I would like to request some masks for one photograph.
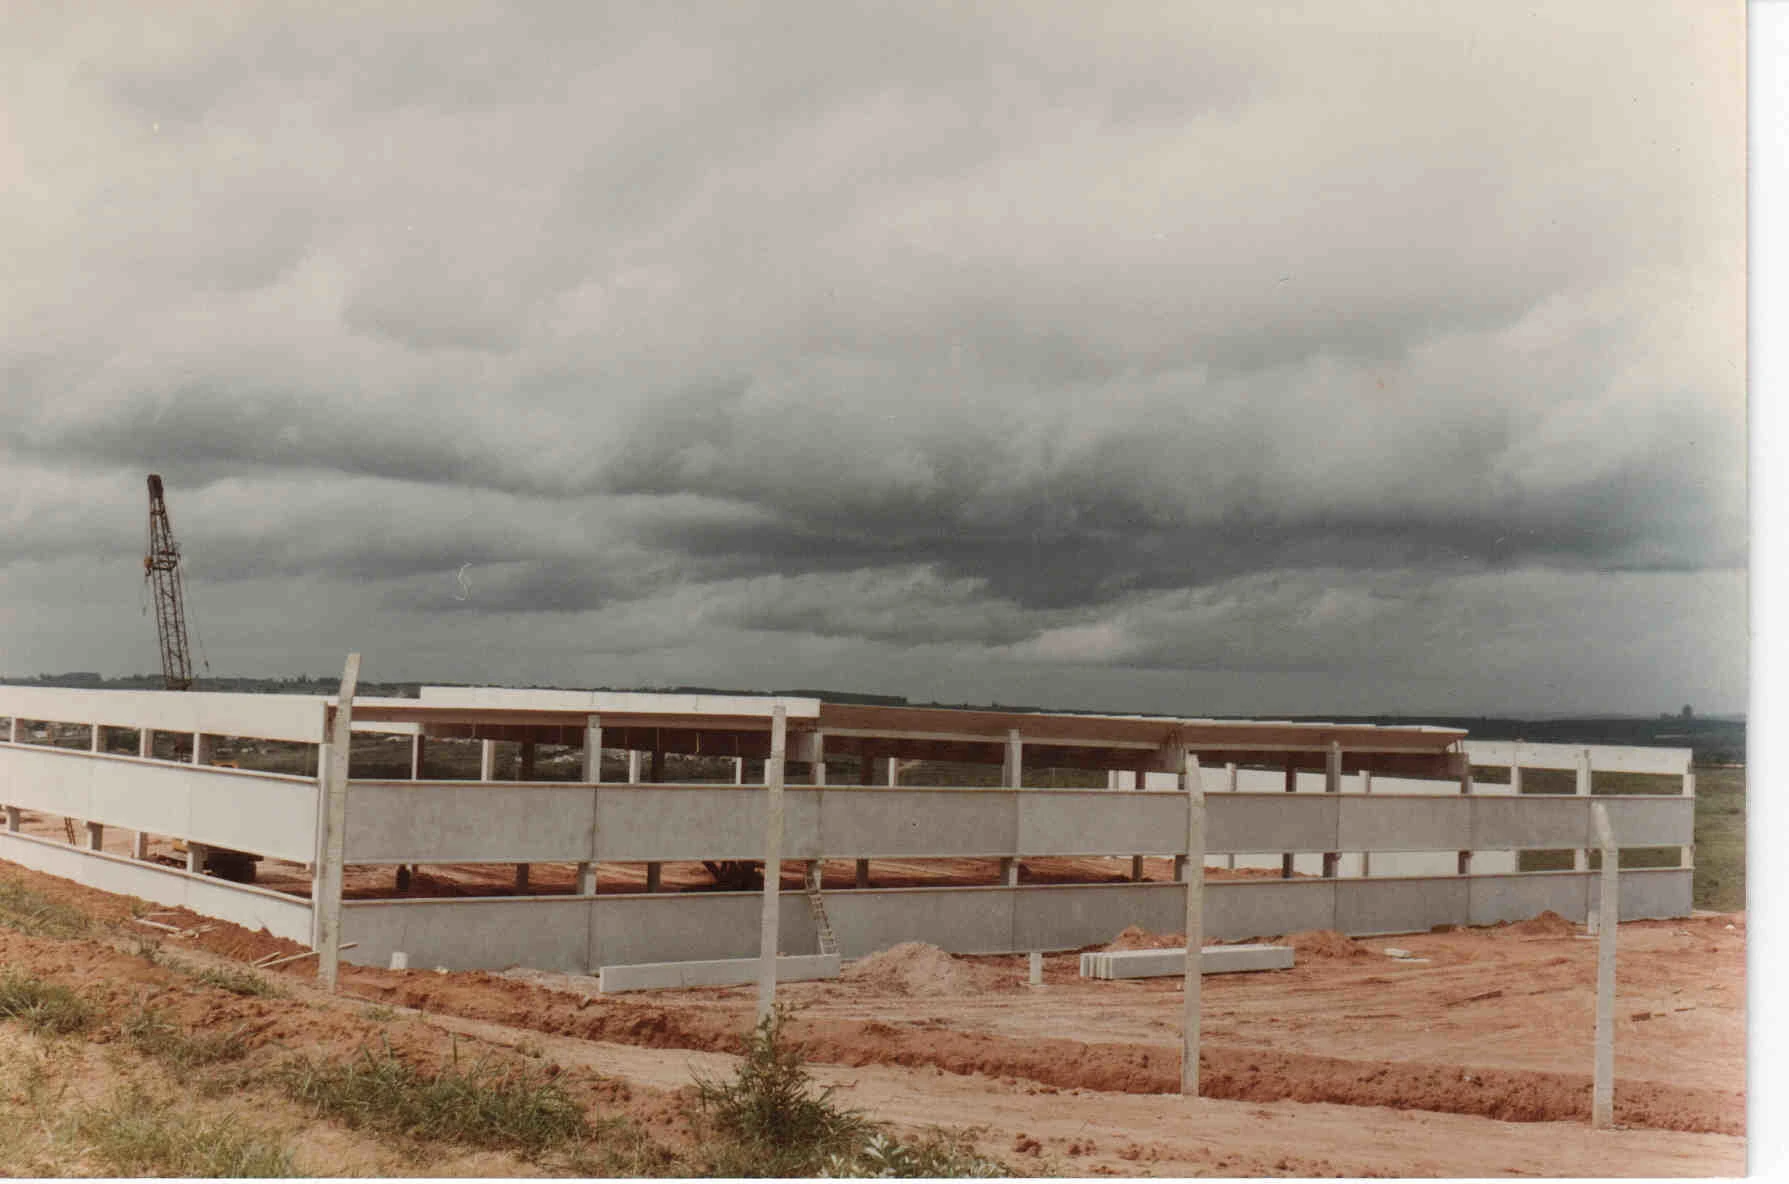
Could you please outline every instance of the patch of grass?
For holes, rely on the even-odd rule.
[[[40,1035],[64,1035],[84,1031],[96,1018],[93,1007],[70,988],[28,976],[15,969],[9,969],[0,979],[0,1018],[21,1020],[32,1033]]]
[[[85,914],[67,904],[34,891],[13,880],[0,880],[0,924],[30,936],[70,938],[84,935],[91,927],[91,921]]]
[[[1013,1176],[1015,1172],[1003,1162],[976,1154],[967,1133],[934,1128],[914,1141],[902,1142],[884,1133],[872,1134],[854,1155],[831,1157],[825,1165],[824,1175],[831,1177],[896,1178],[981,1178]]]
[[[233,967],[196,967],[186,963],[168,959],[165,964],[196,981],[240,996],[274,998],[287,997],[288,991],[254,971]]]
[[[397,1019],[397,1013],[393,1008],[383,1005],[373,1005],[364,1009],[362,1013],[364,1018],[376,1023],[387,1023]]]
[[[153,1008],[142,1007],[125,1021],[122,1032],[138,1050],[178,1070],[187,1070],[217,1063],[241,1059],[248,1051],[240,1028],[229,1032],[201,1033],[184,1031]]]
[[[82,1144],[85,1152],[107,1175],[128,1176],[270,1178],[298,1175],[292,1152],[280,1141],[244,1128],[238,1118],[203,1118],[177,1111],[170,1103],[152,1098],[139,1089],[120,1089],[100,1103],[76,1108],[63,1120],[63,1133]]]
[[[349,1126],[374,1129],[421,1140],[457,1142],[479,1147],[512,1149],[534,1156],[592,1134],[580,1106],[558,1085],[541,1074],[499,1070],[480,1063],[463,1072],[457,1066],[427,1075],[395,1056],[387,1046],[379,1054],[365,1047],[346,1063],[298,1057],[281,1065],[275,1077],[292,1097]]]

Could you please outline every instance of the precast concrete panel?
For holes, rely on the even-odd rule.
[[[709,859],[760,859],[764,857],[767,792],[761,787],[681,786],[602,786],[597,795],[597,858],[612,861],[655,861]],[[785,791],[784,856],[799,858],[812,850],[818,803],[810,797]]]
[[[1465,740],[1464,747],[1472,764],[1481,766],[1506,767],[1516,764],[1524,768],[1568,770],[1575,769],[1581,752],[1590,749],[1594,771],[1680,776],[1690,770],[1693,750],[1685,748],[1659,748],[1644,746],[1575,745],[1501,741]]]
[[[386,966],[393,951],[405,952],[414,970],[444,966],[450,970],[495,969],[519,966],[581,974],[589,970],[587,913],[591,906],[587,898],[542,897],[522,898],[456,898],[448,900],[346,901],[342,909],[342,942],[357,942],[356,948],[343,954],[344,960],[360,965]]]
[[[1469,878],[1467,924],[1478,926],[1528,919],[1550,910],[1581,924],[1587,915],[1589,873],[1560,871],[1503,876],[1474,876]]]
[[[1015,893],[1011,950],[1064,950],[1112,940],[1128,926],[1137,925],[1152,932],[1179,932],[1185,928],[1186,885],[1171,883],[1032,886]]]
[[[1342,795],[1338,802],[1337,850],[1378,852],[1455,851],[1469,848],[1471,841],[1471,818],[1469,802],[1463,796],[1417,796],[1390,794],[1380,796],[1377,792],[1369,795]]]
[[[1018,832],[1016,852],[1026,855],[1107,855],[1118,854],[1169,855],[1183,852],[1186,840],[1186,794],[1169,792],[1028,790],[1018,795]]]
[[[1694,798],[1676,794],[1655,796],[1646,795],[1596,796],[1595,802],[1606,805],[1616,842],[1623,848],[1649,846],[1684,846],[1694,843]]]
[[[312,743],[323,741],[324,706],[334,697],[321,696],[207,692],[133,691],[0,686],[0,716],[75,723],[97,723],[110,727],[218,735]]]
[[[1003,953],[1013,951],[1013,920],[1015,895],[1034,890],[996,887],[865,890],[827,895],[828,913],[842,953],[849,960],[907,941],[927,942],[954,953]]]
[[[189,838],[214,846],[279,857],[293,862],[307,863],[316,857],[317,783],[309,778],[283,778],[221,770],[193,770],[189,798],[189,820],[183,833]]]
[[[311,938],[311,903],[267,890],[215,879],[156,864],[73,847],[54,841],[0,831],[0,858],[107,892],[136,897],[172,907],[187,907],[196,912],[309,945]]]
[[[952,789],[827,789],[822,796],[819,843],[825,856],[842,858],[1003,856],[1017,854],[1019,793],[1011,790]]]
[[[593,966],[672,960],[702,960],[753,957],[759,953],[761,893],[754,892],[688,892],[675,894],[598,896],[593,902],[590,956]],[[781,892],[778,909],[780,953],[816,953],[819,940],[803,893]]]
[[[1406,878],[1336,881],[1336,929],[1348,934],[1400,933],[1426,931],[1439,924],[1458,924],[1460,918],[1466,915],[1469,898],[1467,878],[1454,876],[1447,878]]]
[[[1619,916],[1622,921],[1645,919],[1687,917],[1691,910],[1693,869],[1625,869],[1620,872],[1619,895]],[[1601,875],[1589,875],[1587,908],[1593,911],[1599,907],[1601,896]]]
[[[1207,881],[1204,888],[1204,935],[1207,940],[1228,941],[1285,934],[1308,929],[1332,929],[1336,927],[1335,880],[1312,879],[1284,881]]]
[[[1320,852],[1341,850],[1337,840],[1339,794],[1239,793],[1207,793],[1207,852]]]
[[[1472,795],[1469,799],[1472,812],[1471,849],[1546,849],[1579,848],[1589,845],[1589,797],[1570,795],[1521,795],[1496,797]]]
[[[557,862],[589,860],[591,856],[591,829],[596,810],[596,790],[589,786],[547,785],[507,783],[351,782],[348,789],[346,863]]]

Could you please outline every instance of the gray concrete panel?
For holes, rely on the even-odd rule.
[[[1692,869],[1625,869],[1620,874],[1619,914],[1622,921],[1645,919],[1688,917],[1692,908]],[[1593,910],[1599,907],[1601,896],[1601,876],[1589,876],[1588,893],[1588,909]]]
[[[1204,893],[1204,930],[1207,939],[1232,941],[1256,937],[1269,937],[1311,929],[1334,929],[1336,916],[1334,880],[1311,879],[1284,881],[1207,881]]]
[[[1656,796],[1634,795],[1613,796],[1597,795],[1595,801],[1606,806],[1617,843],[1623,848],[1649,846],[1682,846],[1694,843],[1694,798],[1678,794]]]
[[[604,965],[599,974],[599,990],[605,994],[642,990],[741,985],[756,982],[761,964],[758,958],[667,962],[626,965]],[[785,956],[777,958],[776,977],[778,982],[807,981],[835,978],[840,973],[841,959],[838,954]]]
[[[1590,843],[1588,797],[1567,795],[1472,796],[1468,799],[1472,804],[1472,849],[1551,849],[1584,847]]]
[[[596,898],[592,915],[592,966],[672,960],[708,960],[754,957],[758,952],[760,893],[689,892],[657,895],[609,895]],[[818,952],[818,938],[804,894],[784,891],[779,900],[780,953],[805,954]]]
[[[1367,795],[1341,795],[1338,802],[1338,850],[1383,852],[1456,851],[1470,847],[1471,816],[1469,803],[1456,792],[1453,796]]]
[[[411,968],[498,969],[519,966],[581,974],[589,970],[587,912],[592,907],[588,898],[464,898],[444,900],[345,901],[342,910],[342,941],[359,943],[342,957],[355,964],[386,966],[393,951],[406,952]]]
[[[588,860],[596,791],[588,786],[449,782],[352,782],[348,790],[348,828],[345,860],[350,863],[561,862]]]
[[[1013,904],[1012,950],[1064,950],[1111,941],[1129,925],[1138,925],[1152,932],[1180,932],[1185,926],[1185,885],[1169,883],[1142,883],[1099,885],[1039,885],[1017,891]]]
[[[1528,919],[1550,910],[1581,924],[1587,915],[1589,873],[1560,871],[1502,876],[1477,876],[1469,878],[1468,924],[1478,926]]]
[[[827,857],[992,856],[1016,854],[1018,793],[1008,790],[943,789],[855,789],[827,789],[821,797],[820,843]]]
[[[1398,878],[1336,881],[1336,929],[1351,935],[1421,932],[1440,924],[1458,924],[1467,913],[1469,894],[1467,879],[1457,876],[1435,879]]]
[[[604,786],[598,794],[598,859],[624,861],[763,858],[767,792],[761,787],[697,786]],[[814,791],[785,790],[784,857],[809,859],[819,853],[815,841],[820,803]]]
[[[1337,840],[1339,794],[1221,793],[1207,794],[1207,852],[1287,852],[1340,850]]]
[[[189,786],[189,819],[183,833],[187,837],[212,845],[273,856],[300,863],[314,859],[318,792],[316,781],[306,778],[280,778],[222,770],[194,770]]]
[[[1037,889],[1015,889],[1000,887],[871,890],[828,894],[828,913],[844,957],[857,958],[905,941],[927,942],[954,953],[1003,953],[1012,951],[1014,896]]]
[[[1185,794],[1170,792],[1140,792],[1033,790],[1019,794],[1017,852],[1028,855],[1178,854],[1184,849],[1186,830]]]

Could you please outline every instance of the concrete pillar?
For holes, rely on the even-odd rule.
[[[95,723],[90,726],[90,751],[97,753],[105,751],[105,726]]]
[[[1003,764],[1002,784],[1007,788],[1016,789],[1023,788],[1023,745],[1020,731],[1016,729],[1009,729],[1007,734]]]
[[[18,744],[22,742],[23,733],[22,720],[18,717],[14,716],[9,718],[8,738],[10,743]]]
[[[1696,775],[1692,772],[1687,772],[1683,775],[1682,792],[1683,796],[1694,799],[1696,793]],[[1680,866],[1686,868],[1694,868],[1694,846],[1680,846]]]
[[[148,833],[141,831],[135,831],[132,836],[131,857],[136,860],[145,860],[149,859],[148,844]]]
[[[1019,861],[1012,857],[1003,857],[1000,861],[1000,878],[1002,885],[1016,887],[1019,883]]]
[[[779,951],[779,904],[783,831],[784,791],[787,722],[785,707],[779,703],[773,707],[770,754],[766,764],[766,783],[767,799],[764,873],[762,894],[759,972],[757,1000],[757,1019],[760,1023],[771,1015],[775,1004],[777,966],[776,961]]]
[[[594,786],[601,783],[602,771],[603,733],[600,716],[594,714],[587,716],[582,757],[581,781]],[[576,865],[577,878],[575,891],[579,895],[595,895],[597,882],[597,869],[594,859],[597,837],[594,810],[589,849],[593,860],[581,861]]]
[[[1464,876],[1472,873],[1472,853],[1469,849],[1457,852],[1457,874]],[[1473,780],[1469,763],[1460,779],[1460,794],[1469,795],[1473,793]]]
[[[425,738],[420,731],[411,737],[410,772],[411,781],[423,780]]]
[[[582,862],[577,865],[577,893],[582,896],[594,896],[597,892],[598,867],[594,862]]]
[[[818,786],[827,785],[828,779],[825,751],[825,734],[817,731],[813,736],[812,784]]]
[[[1181,1092],[1183,1096],[1197,1098],[1199,1091],[1199,1052],[1201,1040],[1201,1012],[1203,924],[1203,871],[1205,848],[1205,800],[1201,772],[1197,756],[1188,752],[1183,759],[1181,779],[1187,802],[1186,855],[1190,865],[1185,894],[1186,967],[1183,979],[1183,1026]]]
[[[86,848],[93,851],[103,851],[104,826],[102,823],[91,821],[85,822]]]
[[[662,862],[652,861],[646,864],[646,877],[645,892],[650,893],[658,893],[662,891]]]
[[[1511,794],[1518,796],[1522,794],[1523,786],[1522,767],[1518,764],[1512,764],[1510,771],[1510,778]]]
[[[640,784],[642,780],[642,751],[634,749],[629,749],[627,755],[627,784]]]
[[[745,764],[743,756],[735,756],[733,760],[734,773],[733,782],[736,785],[744,785],[744,777]]]
[[[1343,759],[1342,747],[1339,741],[1332,741],[1327,756],[1325,771],[1325,794],[1339,794],[1341,790]],[[1323,852],[1322,861],[1322,874],[1324,878],[1337,878],[1341,853],[1334,851]]]
[[[1590,751],[1587,747],[1579,752],[1576,763],[1574,791],[1576,795],[1589,797],[1592,793],[1593,781]],[[1574,849],[1574,870],[1587,871],[1589,867],[1587,850],[1581,847]]]
[[[1119,770],[1107,769],[1107,783],[1106,788],[1110,791],[1115,791],[1121,788],[1120,777],[1121,775]]]
[[[138,756],[142,759],[149,759],[153,757],[155,731],[147,726],[139,730]]]
[[[479,781],[484,782],[494,781],[496,757],[495,741],[489,739],[480,741],[480,764]]]
[[[8,805],[4,807],[6,829],[10,833],[20,833],[22,812],[20,807]]]
[[[891,756],[887,758],[886,773],[886,785],[890,787],[899,786],[900,762],[899,758]]]
[[[1363,769],[1359,774],[1361,789],[1362,794],[1372,794],[1373,776],[1371,770]],[[1371,876],[1371,852],[1362,852],[1361,859],[1361,874],[1362,878]]]
[[[1043,983],[1043,960],[1042,951],[1029,951],[1028,962],[1028,985],[1032,987],[1041,987]]]
[[[340,958],[347,797],[351,740],[352,706],[360,665],[360,653],[347,655],[328,743],[319,747],[321,824],[318,828],[318,852],[313,893],[319,983],[326,992],[334,993],[337,986]]]
[[[1233,793],[1238,791],[1239,781],[1237,766],[1234,762],[1228,762],[1225,767],[1226,772],[1225,791]],[[1233,870],[1237,867],[1235,853],[1228,853],[1225,858],[1226,869]]]
[[[212,762],[214,736],[200,732],[195,732],[193,738],[192,764],[199,766],[209,766]]]
[[[525,782],[532,781],[535,777],[536,755],[536,743],[532,741],[523,741],[520,747],[520,756],[518,772],[518,780]]]
[[[1608,1129],[1614,1125],[1613,1112],[1614,1057],[1613,1050],[1616,962],[1619,913],[1619,870],[1618,849],[1604,804],[1596,803],[1592,807],[1592,821],[1602,855],[1598,915],[1598,952],[1592,1118],[1593,1128]]]
[[[204,845],[196,842],[188,841],[186,856],[186,869],[189,873],[198,874],[203,871],[206,849]]]
[[[1297,775],[1296,762],[1294,758],[1288,758],[1285,768],[1284,785],[1284,791],[1288,793],[1296,793],[1296,779]],[[1283,879],[1293,879],[1295,868],[1295,856],[1292,852],[1282,853],[1282,862],[1281,873]]]

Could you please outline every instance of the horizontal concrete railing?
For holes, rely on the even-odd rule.
[[[198,733],[306,743],[323,742],[325,712],[333,697],[310,695],[270,695],[210,692],[121,691],[67,688],[0,686],[0,717],[176,733]]]
[[[317,784],[313,778],[187,764],[34,745],[0,743],[0,804],[175,837],[304,863],[314,859],[317,816]]]
[[[347,960],[382,966],[396,950],[406,952],[411,965],[470,969],[520,965],[585,974],[603,965],[651,961],[747,958],[757,955],[760,894],[706,892],[586,897],[482,898],[344,902],[343,940],[357,943]],[[829,916],[845,958],[860,957],[903,941],[925,941],[960,954],[1074,949],[1106,941],[1130,924],[1172,933],[1184,925],[1184,885],[1134,884],[843,890],[826,894]],[[1207,939],[1234,940],[1332,928],[1356,935],[1421,931],[1438,924],[1487,924],[1527,918],[1549,909],[1581,922],[1599,899],[1597,876],[1585,871],[1497,876],[1210,882],[1205,887],[1204,924]],[[1620,872],[1622,920],[1687,915],[1692,872],[1687,869],[1630,869]],[[783,953],[810,952],[818,941],[806,899],[786,892],[778,902]]]
[[[1484,767],[1516,767],[1532,769],[1573,770],[1587,754],[1592,768],[1600,772],[1647,774],[1666,776],[1690,773],[1693,753],[1691,749],[1638,746],[1580,745],[1478,740],[1465,740],[1463,744],[1472,765]]]
[[[767,796],[760,787],[600,785],[394,781],[350,784],[346,860],[350,863],[656,861],[761,858]],[[1187,821],[1184,795],[1154,791],[790,787],[785,793],[784,856],[790,859],[1183,854]],[[1560,849],[1591,846],[1590,797],[1551,795],[1409,795],[1244,793],[1207,795],[1207,853]],[[1686,846],[1693,838],[1693,798],[1639,795],[1601,796],[1624,847]]]

